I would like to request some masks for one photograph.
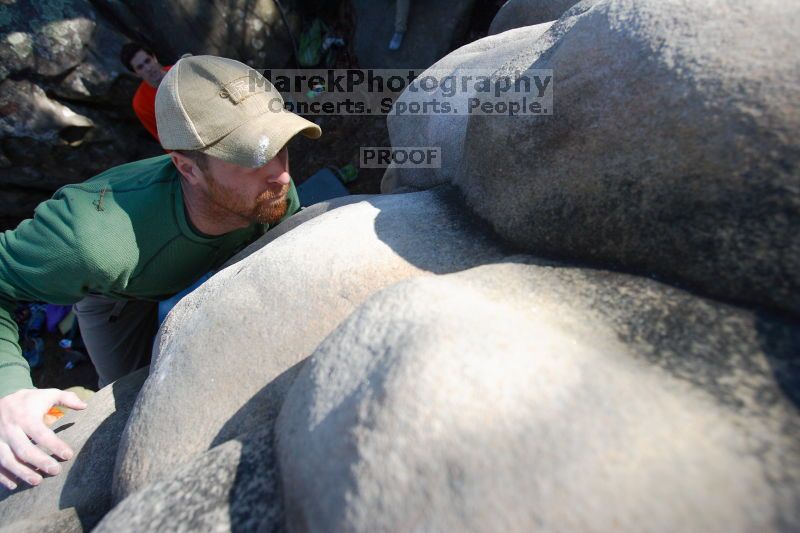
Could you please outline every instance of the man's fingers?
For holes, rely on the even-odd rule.
[[[37,485],[41,482],[42,477],[31,469],[20,463],[8,445],[4,442],[0,442],[0,466],[11,474],[15,478],[20,479],[31,485]]]
[[[1,467],[0,468],[0,483],[8,489],[13,491],[17,488],[17,484],[10,478],[14,477],[8,471]]]
[[[58,405],[62,405],[71,409],[80,410],[87,408],[87,404],[78,397],[75,393],[67,391],[59,391],[58,395],[54,402]]]
[[[50,475],[55,475],[59,473],[61,468],[57,461],[44,452],[32,442],[21,428],[16,428],[8,432],[7,438],[7,442],[17,459],[27,465],[35,468]],[[38,440],[37,443],[41,444]]]
[[[54,432],[47,427],[44,423],[33,422],[26,430],[30,438],[34,440],[38,445],[44,447],[59,457],[64,460],[68,460],[72,458],[73,452],[67,444],[56,436]]]

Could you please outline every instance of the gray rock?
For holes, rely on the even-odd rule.
[[[468,122],[463,161],[455,180],[472,207],[487,219],[501,236],[517,246],[536,253],[617,267],[674,280],[716,297],[800,314],[800,149],[797,142],[800,131],[800,65],[794,52],[800,37],[800,5],[774,0],[726,1],[714,4],[653,0],[603,0],[578,16],[562,18],[547,34],[560,37],[552,47],[530,62],[530,54],[498,66],[499,72],[512,72],[515,68],[553,69],[555,106],[553,116],[472,116]]]
[[[553,43],[546,33],[553,23],[546,23],[536,26],[517,29],[501,35],[484,38],[466,45],[452,52],[421,73],[413,83],[398,98],[386,119],[392,147],[415,146],[437,147],[441,149],[441,168],[427,168],[391,165],[386,171],[381,182],[381,192],[386,193],[408,192],[428,189],[438,185],[452,182],[463,158],[464,142],[469,115],[436,113],[414,114],[402,111],[412,109],[412,104],[437,101],[450,103],[454,107],[463,107],[467,101],[475,95],[474,87],[467,85],[467,92],[460,89],[453,93],[441,86],[434,91],[424,91],[420,89],[420,80],[430,77],[442,81],[451,76],[458,81],[474,75],[492,76],[499,66],[518,56],[521,49],[528,51],[525,61],[531,61]]]
[[[281,531],[285,529],[280,477],[274,455],[272,424],[265,420],[259,420],[263,425],[255,432],[228,441],[200,455],[172,473],[167,479],[152,483],[115,506],[93,531],[99,533],[110,532],[174,531]]]
[[[488,34],[493,35],[507,31],[511,29],[540,24],[558,19],[570,8],[580,0],[508,0],[497,13],[491,23]]]
[[[455,531],[789,531],[800,527],[800,427],[797,407],[800,390],[800,325],[712,302],[644,278],[537,262],[527,257],[509,257],[502,263],[447,276],[413,279],[388,288],[367,301],[324,341],[300,372],[283,405],[276,430],[288,525],[297,530],[393,531],[398,530]]]
[[[84,529],[78,516],[74,508],[68,508],[39,517],[33,517],[15,522],[9,525],[0,527],[0,533],[83,533]]]
[[[5,6],[3,16],[0,20],[0,57],[4,60],[0,69],[0,79],[30,68],[39,76],[55,76],[75,67],[82,62],[86,53],[86,46],[95,27],[94,12],[87,0],[70,0],[59,2],[15,2]]]
[[[356,0],[352,3],[355,9],[356,27],[354,38],[354,47],[360,68],[389,69],[425,69],[444,56],[456,46],[466,31],[474,0],[411,0],[407,29],[401,48],[395,51],[388,50],[388,44],[394,32],[395,3],[388,0]]]
[[[73,507],[84,528],[89,531],[111,507],[111,490],[113,467],[119,440],[136,396],[147,375],[148,369],[144,368],[101,389],[89,400],[87,409],[68,413],[53,425],[53,431],[73,448],[75,455],[73,459],[62,463],[62,472],[56,476],[46,477],[38,487],[21,487],[14,491],[0,488],[0,523],[12,525],[21,520],[45,520],[46,516],[57,511]],[[52,516],[53,525],[67,519],[63,514]]]
[[[53,84],[46,87],[66,98],[108,102],[112,86],[123,68],[118,59],[118,51],[126,39],[104,18],[98,17],[92,4],[84,0],[70,0],[61,2],[16,2],[4,9],[5,16],[0,21],[0,80],[12,75],[25,76],[32,74],[37,81],[53,79]]]
[[[0,137],[27,137],[37,141],[54,142],[59,141],[59,134],[65,135],[70,128],[77,129],[91,129],[95,125],[89,118],[79,114],[62,104],[49,98],[41,88],[33,83],[25,80],[21,81],[5,80],[0,85],[0,107],[12,112],[0,118]]]
[[[256,68],[281,68],[289,65],[293,54],[289,34],[274,0],[217,0],[199,3],[192,0],[122,0],[129,10],[125,10],[116,0],[100,0],[99,4],[114,15],[121,24],[140,28],[164,65],[173,63],[185,53],[218,55],[237,59]],[[284,3],[288,21],[297,37],[301,30],[296,12]]]
[[[449,272],[497,259],[502,253],[483,223],[465,212],[452,190],[432,190],[414,194],[371,197],[310,219],[220,272],[178,304],[163,323],[156,345],[152,372],[139,397],[123,437],[115,473],[114,494],[116,502],[164,476],[195,455],[246,431],[280,407],[284,393],[294,377],[285,373],[308,356],[339,323],[376,290],[410,276]],[[242,412],[237,422],[229,420],[257,395],[253,413]],[[214,408],[197,409],[211,401]]]

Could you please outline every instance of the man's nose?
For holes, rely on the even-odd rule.
[[[277,173],[271,174],[268,178],[268,182],[272,184],[278,184],[282,186],[289,184],[290,180],[290,174],[285,169]]]

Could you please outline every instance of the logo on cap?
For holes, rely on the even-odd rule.
[[[230,99],[235,105],[258,92],[267,92],[250,90],[249,81],[249,77],[241,77],[243,78],[238,78],[224,85],[222,90],[219,93],[220,97]]]

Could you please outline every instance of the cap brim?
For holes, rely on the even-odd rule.
[[[295,135],[300,134],[312,139],[320,138],[322,132],[319,126],[295,114],[285,110],[276,113],[272,112],[263,114],[237,128],[227,135],[200,151],[214,157],[243,167],[256,168],[267,164]]]

